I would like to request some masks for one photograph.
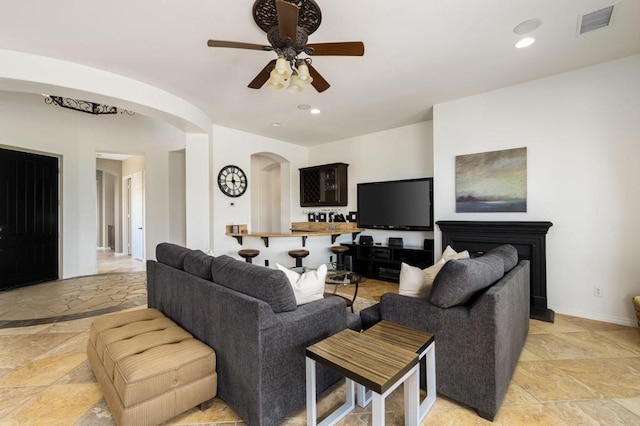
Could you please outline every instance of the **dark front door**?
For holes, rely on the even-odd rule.
[[[58,279],[58,158],[10,150],[0,149],[0,290]]]

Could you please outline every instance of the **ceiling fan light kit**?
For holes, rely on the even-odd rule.
[[[289,79],[288,91],[300,92],[306,84],[311,84],[319,93],[326,90],[331,86],[311,64],[312,60],[308,57],[299,57],[303,54],[310,56],[364,56],[364,44],[360,41],[307,44],[308,36],[317,30],[321,21],[321,12],[314,0],[255,0],[253,8],[253,15],[255,23],[266,33],[270,46],[239,42],[216,40],[209,40],[207,44],[211,47],[239,48],[251,50],[274,51],[278,57],[267,64],[249,84],[248,88],[259,89],[266,83],[270,88],[283,88]]]

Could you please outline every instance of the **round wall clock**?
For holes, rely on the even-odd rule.
[[[227,165],[221,169],[218,175],[218,185],[221,191],[226,195],[230,197],[238,197],[244,194],[247,188],[247,178],[244,172],[238,167],[234,165]]]

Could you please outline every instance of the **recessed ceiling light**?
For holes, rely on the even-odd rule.
[[[281,123],[275,122],[274,122],[270,124],[274,127],[280,127],[281,125]]]
[[[306,104],[301,104],[297,106],[298,109],[303,110],[309,110],[311,108],[310,105]]]
[[[530,19],[522,22],[516,26],[512,31],[516,34],[520,34],[520,35],[529,33],[535,30],[541,26],[543,22],[541,19]]]
[[[526,37],[528,38],[524,38],[518,41],[515,45],[516,48],[524,48],[532,45],[535,41],[535,39],[530,37]]]
[[[315,108],[313,109],[311,109],[310,112],[312,114],[319,114],[321,111],[319,109]]]

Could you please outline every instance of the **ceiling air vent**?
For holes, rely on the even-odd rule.
[[[610,25],[614,7],[613,5],[581,16],[579,24],[579,35],[601,28],[606,27]]]

